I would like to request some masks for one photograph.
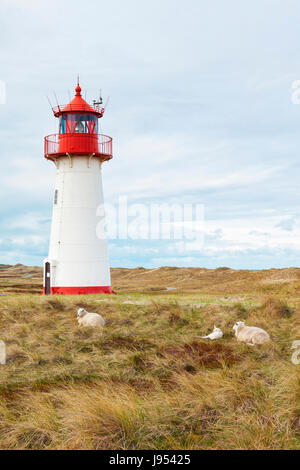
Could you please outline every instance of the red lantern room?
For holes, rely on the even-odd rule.
[[[74,98],[68,105],[58,106],[53,108],[54,116],[59,118],[59,134],[53,134],[45,137],[45,158],[55,161],[57,157],[68,155],[90,155],[99,158],[102,162],[112,158],[112,138],[102,134],[98,134],[98,119],[102,117],[104,113],[104,108],[100,107],[100,103],[95,103],[91,106],[81,97],[81,88],[78,82],[75,89],[76,93]]]

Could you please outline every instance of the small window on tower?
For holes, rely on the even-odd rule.
[[[54,196],[54,204],[57,204],[58,196],[58,191],[56,188]]]

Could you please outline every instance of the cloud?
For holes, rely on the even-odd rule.
[[[294,218],[290,217],[291,218],[287,218],[283,219],[277,224],[274,226],[282,229],[284,229],[283,230],[291,232],[295,226],[296,222]]]

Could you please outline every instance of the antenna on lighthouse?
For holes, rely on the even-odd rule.
[[[55,93],[54,89],[53,92],[56,102],[58,110],[60,111],[60,108],[56,93]]]
[[[110,96],[109,95],[104,106],[104,112],[110,100]]]
[[[48,96],[46,96],[46,97],[51,108],[52,110],[53,108],[53,107],[50,100]]]
[[[58,101],[57,96],[54,90],[53,89],[53,93],[56,101],[57,106],[59,106],[59,105]]]
[[[101,92],[101,88],[100,91],[98,102],[97,100],[93,100],[93,104],[96,105],[102,105],[103,101],[102,95]]]

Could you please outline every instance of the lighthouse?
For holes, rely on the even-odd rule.
[[[99,219],[97,209],[104,204],[101,173],[103,162],[112,159],[112,138],[98,133],[98,120],[103,117],[102,99],[90,105],[82,98],[79,80],[75,89],[75,96],[69,104],[52,108],[55,117],[59,119],[59,134],[48,135],[44,140],[45,158],[55,164],[56,170],[49,252],[48,258],[44,259],[44,294],[85,294],[112,293],[110,278],[107,244],[105,237],[98,237],[96,230]]]

